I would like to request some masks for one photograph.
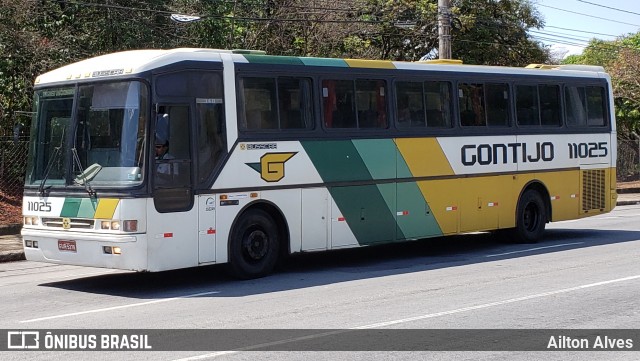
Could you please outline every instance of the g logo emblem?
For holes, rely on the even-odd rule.
[[[267,182],[277,182],[285,177],[285,170],[284,163],[293,157],[298,152],[284,152],[282,153],[265,153],[260,159],[260,163],[247,163],[247,165],[260,173],[263,180]]]

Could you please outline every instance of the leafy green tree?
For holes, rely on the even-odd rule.
[[[603,66],[610,75],[613,88],[619,138],[637,138],[640,133],[640,83],[637,78],[640,71],[640,31],[639,33],[629,34],[612,41],[592,39],[584,50],[582,54],[570,56],[563,60],[563,64],[579,64]]]
[[[453,0],[454,27],[452,31],[453,39],[452,53],[454,58],[462,59],[465,63],[476,64],[512,66],[525,66],[532,63],[546,63],[549,58],[549,50],[539,42],[534,40],[528,35],[527,30],[534,28],[541,28],[544,24],[542,18],[530,1],[526,0]]]

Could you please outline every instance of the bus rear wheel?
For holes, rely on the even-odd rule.
[[[542,197],[538,191],[530,189],[524,192],[518,203],[516,221],[516,225],[514,237],[516,242],[521,243],[536,243],[541,239],[544,232],[547,220],[547,216],[546,205]]]
[[[279,248],[279,233],[276,224],[271,216],[265,211],[258,209],[250,209],[241,215],[233,229],[231,234],[229,250],[229,268],[232,275],[241,279],[249,279],[262,277],[270,273],[275,266],[278,258]]]

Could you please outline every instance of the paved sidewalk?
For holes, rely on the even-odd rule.
[[[4,235],[0,236],[0,262],[8,262],[21,260],[25,259],[22,242],[22,237],[18,234],[14,234],[10,235]]]
[[[22,238],[19,233],[20,227],[18,224],[18,226],[6,227],[0,227],[0,262],[8,262],[21,260],[25,259],[22,242]],[[619,193],[618,195],[617,206],[631,205],[640,204],[640,193]]]

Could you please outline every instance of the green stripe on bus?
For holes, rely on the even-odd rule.
[[[97,209],[97,199],[83,198],[81,201],[80,205],[78,210],[77,217],[82,218],[94,218],[96,207]]]
[[[280,56],[258,55],[250,55],[243,55],[250,63],[269,64],[294,65],[304,65],[300,58],[296,57],[286,56]]]
[[[392,139],[370,139],[368,140],[354,140],[352,141],[354,145],[364,162],[373,179],[392,179],[396,178],[396,155],[397,149]]]
[[[381,194],[386,194],[388,199],[393,199],[393,194],[395,191],[395,184],[382,184],[380,185],[369,185],[337,187],[331,187],[329,191],[358,242],[360,245],[387,242],[393,242],[396,238],[396,223],[394,215],[389,211],[385,197]]]
[[[63,205],[60,215],[60,217],[77,217],[78,213],[82,199],[78,198],[66,198]]]
[[[329,141],[302,141],[301,143],[323,180],[325,182],[356,181],[367,181],[372,179],[371,175],[355,146],[350,140],[338,141],[340,140],[331,140]]]
[[[443,235],[442,231],[429,206],[425,200],[416,182],[406,182],[404,183],[397,183],[397,214],[396,212],[398,229],[402,232],[403,238],[398,234],[398,239],[412,239]]]
[[[303,58],[299,58],[305,65],[310,66],[317,66],[338,67],[349,67],[349,65],[342,59],[319,58],[301,57]]]

